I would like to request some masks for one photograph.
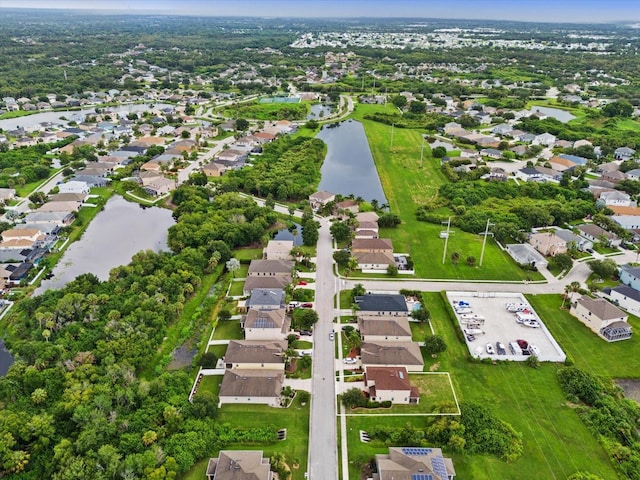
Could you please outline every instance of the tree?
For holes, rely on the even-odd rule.
[[[345,275],[347,275],[354,271],[358,269],[359,266],[357,258],[353,256],[350,256],[345,271]]]
[[[425,338],[425,350],[427,354],[436,355],[447,350],[447,346],[443,338],[437,335],[430,335]]]
[[[240,118],[238,119],[237,119],[235,123],[235,127],[237,131],[245,131],[249,128],[249,124],[248,120]]]
[[[392,277],[397,277],[398,273],[398,268],[394,263],[389,265],[387,269],[387,274]]]
[[[476,257],[474,256],[468,256],[466,260],[467,265],[471,267],[475,266],[476,262]]]
[[[47,392],[45,389],[41,388],[37,388],[32,392],[31,396],[31,400],[34,405],[40,405],[44,403],[46,401],[47,397]]]
[[[424,102],[416,101],[412,101],[409,105],[409,109],[410,113],[415,114],[424,114],[426,111],[426,105]]]
[[[378,220],[378,226],[381,228],[395,228],[401,224],[401,220],[399,216],[391,213],[387,213],[380,216]]]
[[[42,204],[47,200],[47,196],[44,192],[40,191],[36,191],[29,196],[29,200],[33,203],[37,205],[41,205]]]
[[[342,268],[347,266],[350,258],[351,258],[351,255],[349,251],[345,250],[338,250],[333,253],[333,258],[336,263],[338,267]]]
[[[457,265],[460,259],[460,255],[459,252],[453,252],[451,255],[451,261],[453,265]]]
[[[214,353],[212,352],[205,352],[201,357],[200,361],[200,365],[204,368],[216,368],[217,363],[218,359]]]
[[[231,272],[233,277],[235,277],[235,273],[240,267],[240,261],[235,258],[230,258],[226,263],[226,269]]]
[[[398,95],[393,97],[391,101],[393,105],[400,109],[403,109],[407,104],[407,98],[402,95]]]
[[[420,308],[416,310],[413,310],[411,313],[412,318],[421,322],[425,322],[429,321],[430,317],[430,312],[427,307],[423,304],[421,304]]]
[[[306,246],[312,246],[316,244],[318,240],[319,236],[319,223],[314,220],[307,220],[303,225],[303,229],[302,233],[303,243]]]
[[[182,139],[189,139],[191,136],[190,132],[186,129],[182,131],[180,135]]]
[[[340,395],[340,399],[343,404],[346,408],[354,408],[358,407],[365,406],[367,402],[367,400],[360,389],[356,388],[353,388]]]
[[[295,324],[299,329],[310,330],[314,324],[318,322],[318,315],[316,311],[311,309],[305,308],[295,310],[293,316]]]
[[[612,102],[606,105],[602,108],[602,112],[605,116],[610,117],[630,117],[633,113],[633,107],[630,102],[625,100],[621,100],[616,102]]]
[[[351,239],[351,230],[349,226],[346,222],[341,221],[337,221],[332,224],[330,228],[330,232],[337,243],[341,243],[346,242]]]
[[[610,279],[616,275],[618,271],[618,267],[614,260],[610,259],[606,259],[604,260],[594,260],[588,263],[588,265],[592,272],[598,276],[603,279]]]
[[[558,267],[562,271],[569,271],[573,266],[573,260],[569,254],[558,254],[551,258],[550,262]]]
[[[440,159],[446,156],[447,152],[446,148],[443,146],[436,146],[432,151],[432,157]]]
[[[353,298],[358,297],[356,296],[361,296],[365,295],[366,291],[362,283],[357,283],[353,288],[351,293]]]

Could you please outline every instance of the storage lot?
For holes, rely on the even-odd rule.
[[[529,355],[513,354],[509,348],[509,343],[520,339],[525,340],[530,345],[537,347],[538,357],[541,361],[564,362],[566,356],[544,324],[544,319],[540,318],[522,295],[518,293],[494,292],[446,292],[449,303],[452,307],[461,301],[469,304],[470,313],[467,309],[465,314],[456,314],[460,327],[464,330],[469,331],[468,323],[461,321],[464,315],[468,318],[475,315],[483,317],[485,322],[475,328],[485,333],[474,334],[475,339],[471,339],[466,335],[466,342],[471,354],[478,357],[519,361],[525,361]],[[516,314],[508,311],[505,306],[509,303],[516,304],[526,304],[531,312],[538,320],[539,328],[533,328],[516,322]],[[496,342],[500,342],[506,347],[506,355],[498,355],[496,348]],[[488,354],[486,346],[490,342],[496,354]]]

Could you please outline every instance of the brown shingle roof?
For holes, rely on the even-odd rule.
[[[258,341],[236,340],[230,340],[224,359],[225,363],[243,364],[250,363],[259,363],[284,364],[284,358],[283,353],[287,347],[287,342],[283,340],[281,341]]]
[[[275,397],[279,396],[282,389],[282,385],[284,377],[283,373],[275,370],[248,370],[226,370],[221,385],[219,393],[220,397]]]
[[[418,344],[414,342],[404,342],[382,341],[380,342],[364,342],[361,346],[361,357],[363,365],[425,365]]]
[[[626,318],[627,316],[624,312],[609,302],[603,299],[593,299],[587,296],[583,296],[577,300],[577,303],[581,305],[596,316],[603,321]]]
[[[378,336],[382,335],[391,336],[406,336],[411,337],[411,331],[407,317],[391,317],[387,318],[383,317],[366,317],[362,316],[358,321],[359,330],[361,335],[374,335]]]
[[[371,383],[375,385],[376,391],[393,390],[411,390],[411,385],[408,373],[405,367],[367,367],[365,374],[365,384],[368,385]]]

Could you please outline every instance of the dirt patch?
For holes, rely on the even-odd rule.
[[[439,370],[440,366],[440,362],[438,362],[434,364],[429,368],[430,373],[431,372],[433,372]]]
[[[626,397],[633,400],[640,405],[640,380],[636,379],[619,379],[614,382],[623,389]]]

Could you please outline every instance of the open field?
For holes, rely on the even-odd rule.
[[[410,254],[415,262],[416,276],[423,278],[439,278],[473,280],[537,280],[543,277],[536,272],[525,272],[505,253],[501,251],[494,241],[488,241],[485,252],[483,266],[468,267],[464,261],[452,267],[450,257],[452,252],[458,252],[463,260],[472,255],[479,261],[482,245],[482,237],[460,231],[450,236],[445,263],[442,262],[445,241],[438,236],[445,227],[418,221],[415,217],[415,209],[424,201],[437,195],[439,187],[447,181],[440,169],[440,161],[432,158],[429,146],[425,141],[423,161],[420,165],[420,154],[422,139],[422,131],[394,128],[393,152],[390,152],[391,126],[369,120],[364,120],[364,114],[376,111],[389,111],[390,106],[358,105],[353,118],[362,121],[383,187],[392,212],[400,216],[402,223],[397,229],[380,229],[380,236],[391,238],[395,251]]]
[[[226,320],[222,321],[218,321],[215,329],[213,339],[216,340],[228,340],[243,339],[244,337],[240,324],[239,320]]]

